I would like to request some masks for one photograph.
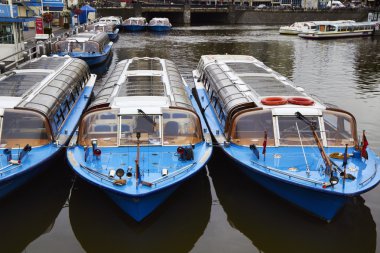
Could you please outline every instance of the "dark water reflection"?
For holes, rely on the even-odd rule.
[[[28,189],[12,196],[11,200],[0,201],[0,220],[3,227],[0,231],[0,252],[17,252],[25,248],[24,252],[189,252],[380,252],[376,242],[380,240],[377,230],[380,226],[380,186],[347,205],[331,224],[326,224],[306,214],[253,183],[237,172],[235,165],[225,160],[222,154],[217,150],[209,165],[209,178],[203,173],[178,190],[169,200],[142,224],[138,225],[123,213],[100,191],[82,182],[76,184],[71,197],[69,210],[65,208],[59,213],[70,185],[64,183],[54,187],[52,180],[36,180]],[[111,71],[119,61],[136,56],[160,57],[174,60],[187,81],[192,84],[191,74],[202,54],[245,54],[252,55],[290,79],[310,93],[329,103],[334,104],[354,114],[358,123],[358,130],[366,130],[370,147],[380,154],[380,38],[360,38],[325,41],[309,41],[290,36],[278,36],[278,27],[266,26],[199,26],[195,27],[179,27],[166,34],[149,33],[123,34],[114,46],[114,53],[109,63]],[[99,74],[96,88],[97,92],[110,75],[106,67]],[[27,229],[21,226],[28,222]],[[3,231],[10,231],[8,236]],[[26,214],[30,219],[24,219]]]
[[[52,166],[52,167],[33,181],[18,190],[4,199],[0,200],[0,252],[20,252],[30,243],[37,238],[44,234],[48,234],[54,226],[55,221],[58,215],[65,206],[66,201],[68,197],[73,180],[73,173],[67,169],[65,165]],[[65,160],[62,154],[59,160]]]
[[[315,218],[292,206],[286,202],[250,181],[240,172],[234,163],[227,161],[220,162],[214,159],[209,166],[212,179],[221,204],[227,214],[229,223],[250,239],[255,246],[262,252],[300,252],[316,253],[323,252],[327,253],[346,252],[376,252],[376,225],[373,219],[369,208],[365,206],[363,198],[358,198],[346,205],[331,224],[327,224]],[[222,156],[222,151],[216,150],[217,155]]]
[[[209,220],[210,214],[211,201],[210,188],[204,172],[198,175],[187,182],[171,196],[165,204],[140,224],[136,223],[133,219],[127,216],[102,192],[98,189],[91,186],[82,181],[78,180],[75,185],[71,196],[69,213],[71,226],[78,240],[84,249],[88,252],[170,252],[176,253],[185,252],[189,252],[202,234]]]

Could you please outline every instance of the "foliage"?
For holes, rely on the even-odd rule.
[[[53,14],[49,12],[44,12],[42,16],[43,16],[43,21],[46,23],[51,23],[53,20]]]
[[[63,17],[70,17],[71,16],[71,12],[68,10],[64,10],[59,14]]]

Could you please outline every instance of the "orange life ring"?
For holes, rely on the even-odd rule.
[[[283,97],[266,97],[261,100],[261,103],[265,105],[283,105],[287,103],[287,99]]]
[[[287,102],[292,103],[290,104],[300,105],[309,106],[314,104],[314,101],[312,99],[304,97],[290,97],[292,98],[288,98]]]

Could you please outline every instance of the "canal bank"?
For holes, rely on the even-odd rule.
[[[134,16],[142,16],[148,19],[155,17],[165,17],[169,18],[171,22],[178,25],[187,24],[227,24],[276,25],[287,24],[299,21],[320,20],[345,20],[366,21],[369,13],[371,9],[352,9],[318,10],[280,10],[270,9],[256,10],[248,8],[246,9],[241,9],[240,6],[226,5],[217,6],[213,7],[207,6],[198,7],[185,5],[159,6],[149,6],[136,4],[132,6],[112,8],[97,8],[97,16],[121,16],[125,19]]]

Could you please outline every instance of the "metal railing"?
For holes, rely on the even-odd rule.
[[[60,40],[71,36],[79,32],[84,31],[84,26],[78,26],[65,33],[59,36],[54,36],[54,34],[46,41],[40,41],[34,42],[35,44],[29,48],[19,51],[8,56],[4,58],[0,59],[0,74],[10,70],[14,68],[17,68],[20,64],[25,63],[39,57],[43,55],[50,55],[53,51],[54,43]],[[0,36],[0,41],[2,39]]]

